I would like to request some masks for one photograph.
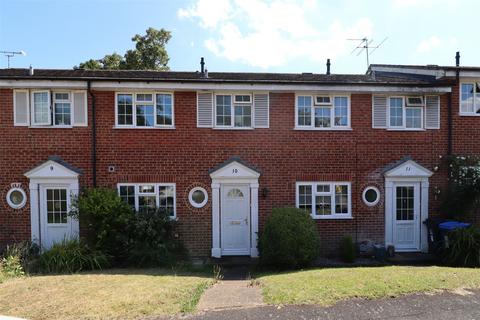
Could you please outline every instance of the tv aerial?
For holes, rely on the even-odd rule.
[[[20,51],[0,51],[0,54],[2,54],[7,57],[7,68],[10,68],[10,58],[15,57],[13,56],[19,55],[26,56],[26,52],[22,50]]]
[[[379,44],[375,45],[371,44],[373,43],[373,39],[369,39],[366,37],[362,38],[351,38],[346,40],[353,41],[360,41],[356,47],[352,50],[351,54],[352,54],[356,52],[356,56],[358,56],[364,52],[365,50],[366,55],[367,69],[370,65],[369,60],[369,56],[385,42],[388,38],[388,37],[384,38]]]

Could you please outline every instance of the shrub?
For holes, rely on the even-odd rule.
[[[449,235],[449,248],[445,249],[444,262],[451,265],[473,267],[480,267],[480,228],[472,226],[468,228],[455,230]]]
[[[260,236],[259,243],[260,257],[263,264],[280,268],[296,268],[305,266],[311,263],[318,257],[319,251],[319,236],[314,222],[309,214],[302,210],[295,208],[274,208],[271,215],[267,218],[264,229]]]
[[[40,251],[40,247],[35,243],[29,241],[25,241],[6,246],[4,251],[2,255],[3,259],[13,262],[17,260],[23,272],[23,273],[27,273],[36,271],[38,256]]]
[[[349,235],[345,235],[342,239],[340,245],[340,252],[342,261],[346,262],[347,263],[351,263],[355,261],[356,255],[356,247],[354,242],[351,236]]]
[[[25,272],[22,266],[20,257],[18,256],[11,255],[4,257],[0,262],[0,273],[1,273],[6,277],[17,277],[25,275]]]
[[[91,249],[83,242],[76,239],[69,239],[55,244],[48,250],[43,252],[39,257],[39,271],[46,273],[73,273],[85,270],[90,270],[101,269],[108,266],[108,259],[106,255],[99,251]]]
[[[131,207],[119,197],[116,190],[101,188],[93,188],[85,191],[74,201],[72,215],[79,219],[80,223],[88,230],[85,238],[88,244],[93,248],[101,251],[110,256],[117,262],[123,261],[126,257],[128,251],[129,239],[128,229],[134,217],[134,213]]]
[[[129,264],[140,266],[154,266],[169,265],[174,263],[185,255],[185,250],[181,242],[175,239],[174,232],[175,221],[171,219],[164,209],[158,209],[152,212],[137,212],[133,220],[131,235],[132,236],[128,259]]]

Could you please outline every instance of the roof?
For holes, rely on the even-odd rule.
[[[398,68],[405,69],[412,69],[433,70],[440,70],[451,71],[459,69],[459,70],[466,71],[480,71],[480,67],[470,66],[462,66],[458,67],[454,66],[450,66],[428,65],[406,65],[384,64],[371,64],[369,68],[382,67]]]
[[[215,172],[225,167],[234,162],[240,163],[242,165],[254,171],[259,174],[261,174],[261,170],[260,170],[255,167],[244,161],[239,157],[238,156],[235,156],[231,157],[222,163],[210,169],[209,172],[210,174]]]
[[[171,82],[192,82],[215,83],[264,83],[287,84],[318,84],[343,85],[347,84],[362,85],[370,85],[374,84],[389,85],[423,86],[444,85],[444,83],[432,78],[420,78],[392,75],[350,74],[330,74],[330,75],[314,73],[254,73],[232,72],[209,72],[208,77],[204,77],[200,72],[166,71],[120,70],[94,70],[72,69],[35,69],[33,75],[29,75],[29,69],[12,68],[10,69],[0,69],[0,79],[15,80],[71,80],[122,81]]]

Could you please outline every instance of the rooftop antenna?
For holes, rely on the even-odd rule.
[[[7,57],[7,68],[10,68],[10,58],[14,57],[15,55],[19,55],[26,56],[26,52],[22,50],[20,51],[0,51],[0,54],[2,54]]]
[[[381,41],[378,45],[372,45],[373,41],[373,39],[369,39],[366,37],[362,38],[351,38],[346,40],[355,41],[360,41],[360,43],[352,50],[351,54],[355,53],[356,51],[358,57],[364,51],[366,52],[367,70],[370,64],[369,61],[369,56],[385,42],[388,38],[389,37],[387,37]],[[374,49],[372,50],[370,52],[370,49]]]

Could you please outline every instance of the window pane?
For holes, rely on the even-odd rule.
[[[330,192],[330,185],[326,184],[327,185],[323,185],[319,184],[318,186],[317,184],[317,192],[326,192],[324,193]]]
[[[331,108],[329,107],[316,107],[315,110],[315,127],[330,127],[331,125]]]
[[[474,88],[473,84],[462,84],[461,87],[461,111],[465,113],[473,113],[474,109],[474,103],[473,99],[474,95]]]
[[[298,114],[297,115],[298,121],[298,125],[301,126],[309,126],[313,123],[311,123],[312,108],[312,97],[308,96],[298,96],[297,99]]]
[[[396,187],[396,216],[397,220],[414,220],[414,186],[404,186],[402,187]]]
[[[67,189],[47,189],[46,195],[47,213],[47,223],[67,223],[68,216],[67,199]]]
[[[348,98],[346,97],[335,97],[334,100],[334,106],[335,126],[347,126],[348,124]]]
[[[348,212],[348,186],[346,185],[335,185],[335,213],[340,214],[347,214]]]
[[[331,205],[332,197],[330,196],[316,196],[316,215],[331,215]]]
[[[156,97],[156,115],[157,125],[172,125],[173,123],[172,104],[172,96],[169,94],[157,94]]]
[[[153,195],[146,196],[144,195],[139,195],[138,200],[139,198],[139,211],[142,212],[151,212],[155,211],[156,207],[156,197]]]
[[[135,209],[135,187],[133,186],[120,186],[119,191],[121,199],[126,202],[134,209]]]
[[[403,98],[390,98],[390,126],[403,126]]]
[[[117,102],[118,124],[120,125],[133,125],[133,108],[132,95],[130,94],[119,94],[117,97]]]
[[[37,123],[48,123],[49,114],[50,110],[49,101],[49,93],[47,92],[36,92],[33,94],[34,112],[34,122]]]
[[[475,92],[475,99],[474,103],[475,113],[479,114],[480,112],[480,83],[478,82],[476,83]]]
[[[141,102],[152,102],[153,100],[153,95],[151,94],[137,94],[136,97],[136,101]]]
[[[422,128],[422,112],[421,108],[406,108],[406,128]]]
[[[308,185],[302,185],[300,186],[299,187],[299,208],[304,210],[309,213],[313,212],[312,211],[312,186]]]
[[[159,189],[159,208],[163,209],[167,212],[169,216],[173,216],[175,215],[174,206],[174,187],[172,186],[160,186]]]
[[[71,125],[71,107],[70,103],[55,103],[54,106],[55,121],[55,125]]]
[[[243,104],[245,105],[235,105],[234,108],[234,126],[237,127],[251,127],[251,105],[247,104]]]
[[[216,124],[220,126],[231,126],[231,96],[229,95],[217,95],[216,98]]]
[[[154,126],[154,109],[153,105],[137,105],[136,108],[136,113],[137,126],[151,127]]]
[[[142,193],[154,193],[155,191],[155,186],[153,185],[143,185],[139,186],[139,192]]]
[[[55,96],[55,100],[69,100],[69,94],[67,93],[55,93],[54,98]]]

